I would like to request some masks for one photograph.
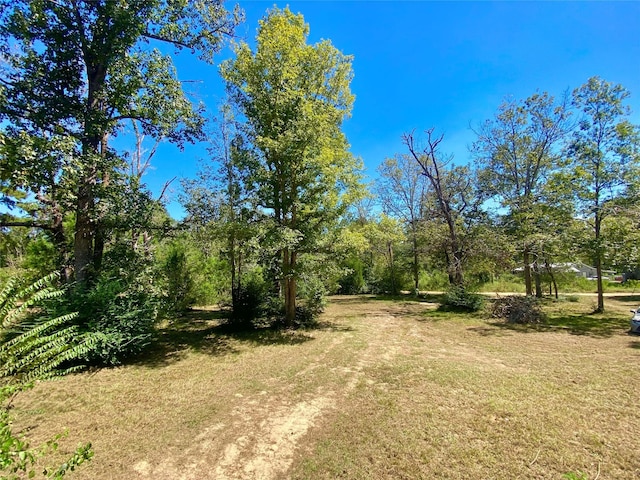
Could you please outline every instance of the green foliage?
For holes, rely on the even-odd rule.
[[[555,274],[555,276],[559,290],[567,292],[594,292],[597,287],[596,282],[581,276],[578,276],[571,272],[562,272]]]
[[[93,268],[99,271],[105,238],[109,236],[110,221],[117,216],[117,199],[127,187],[122,174],[124,153],[117,152],[109,142],[120,130],[124,121],[138,120],[141,133],[158,139],[165,138],[179,145],[201,138],[204,120],[200,106],[193,104],[178,78],[171,54],[149,46],[150,42],[198,52],[201,59],[209,63],[242,18],[241,11],[228,12],[220,2],[165,0],[123,2],[111,1],[80,1],[0,0],[0,67],[2,76],[0,120],[2,140],[0,173],[4,203],[16,204],[18,199],[35,198],[30,205],[20,205],[29,223],[54,232],[60,259],[67,257],[62,222],[65,212],[75,212],[73,254],[75,279],[81,284],[90,283]],[[137,194],[130,197],[137,200],[143,197]]]
[[[46,304],[61,298],[64,292],[52,285],[59,275],[52,274],[24,287],[17,278],[10,280],[0,292],[0,471],[3,479],[14,480],[27,477],[34,478],[37,474],[36,463],[40,458],[55,450],[62,435],[58,435],[41,446],[32,448],[24,437],[13,434],[7,402],[19,392],[31,386],[33,381],[44,379],[74,371],[80,368],[74,363],[95,347],[95,337],[91,335],[82,335],[77,326],[71,323],[77,316],[77,312],[51,318],[47,314]],[[79,446],[67,461],[55,468],[45,468],[42,472],[43,477],[59,479],[92,457],[93,453],[90,443]]]
[[[165,309],[170,312],[180,312],[193,305],[196,301],[194,289],[195,284],[193,276],[193,272],[189,270],[185,243],[176,242],[172,242],[167,253],[160,266],[166,282],[165,287],[166,291],[165,298]]]
[[[567,480],[588,480],[588,476],[587,474],[580,471],[575,471],[577,472],[570,472],[563,474],[563,478]]]
[[[427,190],[426,178],[423,174],[421,164],[410,155],[406,154],[385,159],[378,169],[380,177],[376,184],[376,191],[381,201],[384,213],[402,220],[410,242],[410,250],[412,255],[411,266],[414,283],[413,289],[419,288],[421,241],[419,233],[424,217],[425,197]]]
[[[338,293],[343,294],[352,295],[362,293],[364,293],[366,286],[364,276],[364,270],[365,266],[363,260],[357,257],[351,257],[344,262],[344,265],[348,272],[339,279],[339,288]]]
[[[341,130],[343,119],[349,115],[353,101],[349,86],[352,77],[351,58],[344,55],[326,40],[313,45],[307,44],[309,29],[302,16],[293,14],[289,9],[273,8],[260,23],[254,52],[244,41],[235,48],[236,58],[223,63],[221,72],[235,105],[246,119],[244,130],[256,159],[249,167],[249,176],[255,188],[255,201],[270,220],[264,223],[268,231],[265,238],[272,256],[267,262],[282,285],[286,319],[290,325],[295,319],[296,286],[303,269],[297,264],[300,253],[315,251],[322,239],[335,224],[358,190],[360,162],[349,153],[347,140]]]
[[[55,246],[51,241],[42,235],[38,235],[37,237],[27,243],[25,250],[25,255],[22,267],[27,269],[34,273],[36,278],[40,278],[49,272],[54,271],[59,267],[57,260],[57,254]]]
[[[369,221],[362,228],[363,234],[368,242],[371,259],[371,267],[366,278],[366,283],[372,293],[384,293],[397,294],[408,285],[409,278],[407,269],[403,267],[400,253],[406,237],[401,225],[397,219],[382,214],[376,221]]]
[[[150,343],[157,318],[159,299],[148,276],[141,274],[131,281],[126,278],[115,276],[109,276],[102,274],[91,287],[74,291],[60,306],[64,309],[71,309],[79,312],[78,321],[83,331],[91,333],[95,338],[95,345],[86,355],[87,360],[94,363],[113,365],[120,364],[124,358],[139,353]]]
[[[231,285],[228,265],[220,246],[215,238],[200,239],[198,235],[190,232],[162,245],[158,248],[156,256],[157,282],[161,288],[163,301],[162,306],[163,313],[169,315],[180,312],[195,305],[228,304],[231,300]]]
[[[297,308],[296,316],[298,321],[302,323],[308,323],[314,320],[324,309],[326,305],[326,299],[327,289],[325,284],[319,276],[315,275],[303,279],[300,286],[300,295],[303,301]]]
[[[50,316],[46,308],[46,304],[61,298],[64,293],[53,285],[59,274],[55,273],[26,286],[21,285],[18,279],[13,279],[8,282],[0,293],[0,378],[12,383],[25,384],[35,380],[62,374],[78,369],[71,362],[82,357],[95,346],[96,338],[90,335],[82,335],[77,325],[72,324],[77,316],[76,312]]]
[[[525,291],[522,276],[510,273],[506,273],[499,276],[492,281],[485,283],[481,285],[482,290],[496,292],[505,292],[524,293]]]
[[[260,274],[255,271],[253,275],[247,275],[244,281],[239,288],[233,303],[232,313],[230,320],[232,324],[248,326],[268,312],[270,304],[270,298],[269,285],[264,280]]]
[[[536,93],[522,101],[505,100],[499,107],[495,118],[480,125],[476,132],[478,137],[471,148],[482,167],[479,179],[480,187],[494,199],[496,205],[508,210],[501,220],[503,230],[513,243],[519,244],[527,294],[532,294],[533,290],[531,263],[534,255],[542,262],[544,255],[561,248],[554,243],[566,226],[572,212],[566,187],[559,188],[560,182],[548,182],[549,176],[558,173],[564,165],[560,147],[569,131],[568,119],[570,115],[565,98],[558,102],[547,93]]]
[[[445,272],[438,270],[433,270],[431,271],[421,271],[419,279],[419,285],[421,290],[434,291],[444,291],[448,289],[449,285],[449,280],[448,276]]]
[[[597,287],[598,291],[598,311],[604,311],[604,300],[601,268],[604,261],[608,236],[604,227],[611,218],[615,217],[624,203],[623,194],[635,191],[638,183],[638,168],[640,168],[640,136],[638,127],[629,122],[630,109],[624,104],[630,93],[621,85],[609,83],[598,77],[592,77],[583,85],[573,91],[573,105],[578,109],[582,116],[568,148],[568,154],[571,161],[571,185],[579,211],[589,222],[591,229],[591,241],[585,244],[584,253],[592,258],[598,271]]]
[[[452,285],[444,295],[441,307],[445,309],[473,312],[481,310],[483,308],[485,300],[483,296],[476,293],[470,292],[463,286]]]
[[[525,324],[539,324],[544,322],[546,318],[541,308],[541,303],[538,298],[531,296],[508,296],[494,300],[492,307],[492,316],[496,318],[501,318],[506,319],[508,323]]]

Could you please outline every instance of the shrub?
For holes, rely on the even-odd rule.
[[[422,271],[420,274],[419,281],[420,289],[430,291],[439,291],[446,290],[450,287],[448,275],[444,272],[435,270],[437,271],[428,272]]]
[[[469,311],[472,312],[481,310],[484,305],[484,297],[479,294],[470,292],[461,286],[451,286],[444,296],[442,304],[442,307],[455,310]]]
[[[541,309],[540,301],[536,298],[531,296],[507,296],[495,300],[492,309],[492,316],[496,318],[505,318],[509,323],[524,324],[539,324],[544,322],[546,318]]]
[[[366,286],[364,278],[364,265],[361,259],[356,257],[347,260],[345,263],[348,273],[344,274],[338,282],[339,284],[339,293],[342,294],[353,295],[361,293],[364,291]]]
[[[158,313],[159,298],[142,275],[137,281],[132,282],[116,277],[101,277],[90,289],[77,291],[72,294],[63,308],[70,308],[79,312],[79,322],[82,329],[95,335],[96,341],[94,347],[87,355],[87,360],[93,363],[112,365],[120,364],[125,358],[140,352],[150,343]]]
[[[270,297],[269,286],[264,280],[261,275],[255,273],[246,277],[240,287],[234,295],[232,307],[232,314],[230,319],[230,323],[249,326],[252,322],[265,314],[268,310]]]
[[[185,310],[194,303],[195,299],[193,293],[194,283],[192,275],[190,271],[187,267],[187,258],[184,245],[177,243],[172,244],[167,256],[162,265],[162,269],[166,277],[166,290],[166,306],[169,311],[179,312]]]
[[[301,299],[300,304],[296,306],[296,312],[295,323],[296,327],[309,327],[314,326],[319,315],[323,312],[326,305],[326,289],[322,281],[318,277],[312,276],[301,283],[300,293]]]

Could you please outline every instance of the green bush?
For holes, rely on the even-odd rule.
[[[300,285],[300,296],[302,301],[296,308],[296,324],[301,327],[310,326],[314,324],[319,314],[323,312],[326,305],[326,288],[321,279],[317,276],[311,276],[303,280]]]
[[[473,312],[481,310],[483,308],[485,299],[482,295],[470,292],[461,286],[451,286],[445,294],[443,298],[442,307],[446,309],[455,310],[459,310]]]
[[[77,290],[70,295],[61,306],[64,309],[79,311],[78,319],[81,329],[96,336],[95,347],[87,354],[87,360],[93,363],[111,365],[121,364],[122,360],[143,350],[150,342],[156,321],[160,300],[146,278],[141,275],[136,281],[130,282],[126,279],[114,277],[100,277],[93,286],[85,290]]]
[[[555,275],[556,282],[560,291],[567,292],[595,292],[597,285],[595,280],[590,280],[586,278],[577,276],[573,273],[569,272],[560,272]]]
[[[419,276],[419,284],[421,290],[432,291],[443,291],[448,289],[449,285],[449,281],[448,276],[446,273],[439,271],[426,272],[422,271]]]
[[[393,295],[397,295],[403,290],[410,288],[410,280],[408,272],[398,267],[395,270],[385,267],[383,268],[376,268],[373,274],[373,278],[369,282],[371,286],[371,292],[377,294],[384,293]]]
[[[480,288],[484,291],[497,292],[505,292],[524,293],[525,289],[524,280],[522,275],[510,274],[502,274],[492,281],[482,284]]]
[[[364,263],[358,257],[349,259],[345,262],[345,266],[348,270],[348,273],[340,278],[339,282],[339,288],[338,292],[341,294],[352,295],[363,293],[365,289],[364,270]]]
[[[183,311],[196,303],[196,295],[194,289],[195,284],[192,270],[188,267],[186,248],[185,243],[173,242],[169,247],[166,257],[161,261],[161,271],[164,276],[165,281],[164,310],[169,313],[175,313]]]
[[[269,286],[260,275],[252,275],[247,277],[234,296],[232,307],[232,313],[230,322],[236,325],[251,325],[253,321],[264,315],[267,309],[269,296]]]

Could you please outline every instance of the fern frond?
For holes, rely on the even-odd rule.
[[[64,292],[50,284],[58,277],[58,273],[53,273],[25,287],[20,287],[17,280],[10,280],[0,293],[0,383],[24,383],[39,379],[49,378],[65,372],[77,370],[75,366],[69,367],[61,371],[57,369],[63,365],[86,355],[97,345],[97,340],[88,335],[81,335],[79,328],[71,323],[77,316],[77,312],[52,318],[29,318],[30,309],[52,299],[59,298]]]
[[[20,298],[16,295],[18,286],[18,279],[14,277],[8,281],[0,293],[0,327],[4,327],[6,317],[9,312],[15,308],[16,303]]]

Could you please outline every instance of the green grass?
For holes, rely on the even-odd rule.
[[[114,478],[295,478],[302,479],[531,478],[560,479],[569,472],[584,472],[591,478],[636,478],[640,475],[635,448],[640,422],[635,413],[640,392],[636,379],[640,338],[627,335],[629,308],[640,303],[640,297],[628,295],[607,299],[605,314],[591,315],[593,298],[580,296],[577,301],[545,302],[549,323],[539,326],[510,326],[479,313],[474,315],[437,311],[436,296],[427,298],[343,297],[333,298],[317,329],[294,332],[267,330],[241,332],[222,327],[217,312],[200,311],[162,328],[155,351],[130,365],[67,377],[57,382],[40,384],[16,400],[14,412],[19,424],[36,440],[67,426],[71,437],[92,440],[96,452],[92,463],[69,478],[104,480]],[[67,442],[62,452],[76,446]]]

